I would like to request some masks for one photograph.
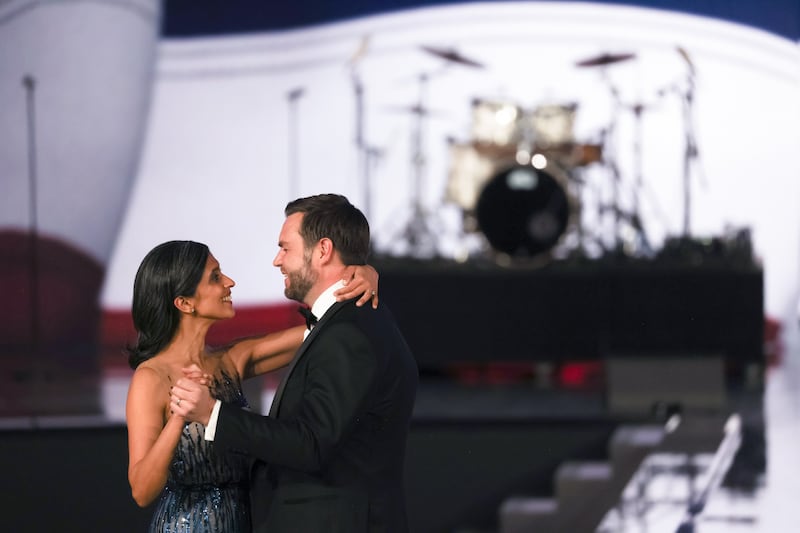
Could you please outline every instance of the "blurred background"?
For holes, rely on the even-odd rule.
[[[53,530],[50,517],[38,515],[45,486],[66,505],[57,522],[92,531],[119,523],[122,531],[143,531],[151,513],[136,507],[128,492],[124,402],[131,374],[122,348],[135,337],[129,311],[135,270],[148,250],[169,239],[206,242],[233,280],[237,318],[214,326],[208,339],[215,344],[300,323],[294,305],[284,299],[280,274],[272,265],[286,201],[321,192],[343,193],[365,212],[373,230],[372,264],[379,270],[381,302],[393,310],[417,358],[422,375],[407,459],[408,508],[413,532],[624,531],[795,531],[800,520],[785,507],[800,472],[791,444],[798,433],[800,286],[800,6],[794,1],[463,2],[302,0],[283,6],[243,0],[231,2],[12,0],[0,3],[0,287],[13,303],[0,312],[0,443],[13,530]],[[250,382],[247,396],[266,413],[280,374]]]

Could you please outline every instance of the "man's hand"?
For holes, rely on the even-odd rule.
[[[170,392],[170,405],[172,412],[191,422],[198,422],[207,426],[215,401],[211,396],[208,387],[199,383],[189,378],[181,378],[172,388]]]

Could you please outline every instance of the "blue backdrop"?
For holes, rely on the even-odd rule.
[[[252,32],[300,27],[419,7],[464,3],[432,0],[294,0],[287,2],[280,2],[260,0],[166,0],[163,34],[169,37],[181,37]],[[762,29],[793,40],[800,40],[800,0],[622,0],[612,1],[597,0],[593,3],[636,6],[682,12],[690,14],[713,17]]]

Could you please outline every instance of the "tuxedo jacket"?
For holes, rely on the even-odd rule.
[[[358,307],[351,301],[334,303],[311,331],[286,372],[268,417],[245,411],[231,404],[221,405],[215,437],[215,449],[243,451],[255,459],[251,475],[251,509],[254,531],[258,533],[375,532],[407,532],[403,479],[406,442],[419,378],[417,365],[389,310],[384,303],[376,310],[368,306]]]

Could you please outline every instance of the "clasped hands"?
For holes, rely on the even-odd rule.
[[[181,417],[190,422],[198,422],[206,426],[208,422],[216,400],[212,398],[208,388],[211,382],[211,376],[203,372],[199,366],[194,364],[187,368],[183,368],[184,377],[178,380],[170,390],[170,408],[172,413]]]
[[[216,400],[210,396],[209,388],[211,381],[211,376],[207,374],[195,363],[190,366],[182,369],[184,376],[170,390],[170,409],[172,414],[180,416],[190,422],[198,422],[207,427]],[[336,300],[340,301],[360,296],[356,303],[357,307],[363,305],[371,300],[373,308],[377,308],[378,304],[377,288],[378,274],[371,266],[351,266],[346,270],[343,282],[344,286],[335,292]],[[365,270],[360,277],[355,277],[358,269]],[[368,274],[372,280],[365,279]]]

